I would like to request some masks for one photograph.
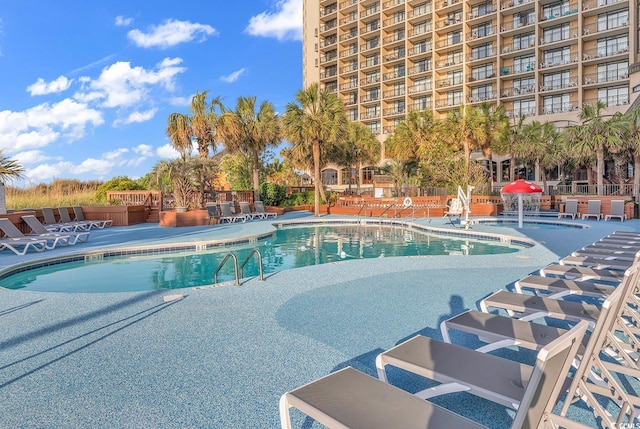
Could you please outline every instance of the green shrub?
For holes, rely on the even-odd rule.
[[[136,190],[143,190],[145,189],[140,183],[129,178],[125,176],[118,176],[100,185],[97,189],[94,196],[96,200],[102,203],[106,203],[106,196],[108,191]]]
[[[260,183],[259,189],[260,197],[264,205],[273,206],[279,206],[285,200],[286,196],[286,187],[273,183],[265,183]]]

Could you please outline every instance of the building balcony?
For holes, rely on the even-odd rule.
[[[403,106],[400,107],[394,107],[386,109],[385,108],[383,112],[384,116],[403,115],[406,113],[406,108]]]
[[[558,79],[560,80],[540,85],[539,92],[548,92],[556,90],[572,88],[577,88],[577,83],[578,85],[577,79]]]
[[[429,4],[424,4],[420,7],[416,8],[413,9],[408,12],[407,17],[408,19],[412,19],[420,17],[425,16],[431,13],[432,9],[431,8],[431,3],[427,3]]]
[[[513,8],[527,4],[532,2],[535,0],[508,0],[500,2],[500,10],[503,10]]]
[[[393,89],[388,91],[383,92],[383,99],[388,99],[398,97],[404,97],[405,93],[405,89],[403,88],[397,89]]]
[[[597,105],[598,100],[602,102],[608,107],[622,106],[630,104],[630,98],[627,96],[614,96],[612,97],[608,97],[603,99],[597,98],[592,98],[583,100],[583,104]]]
[[[628,45],[619,44],[619,45],[610,46],[605,48],[597,48],[587,49],[583,50],[583,62],[619,55],[628,54]]]
[[[388,9],[392,8],[396,6],[402,5],[404,4],[406,0],[390,0],[383,3],[383,9]]]
[[[371,16],[380,12],[380,7],[378,3],[376,6],[366,8],[364,11],[360,12],[360,18],[365,18]]]
[[[610,72],[601,72],[585,74],[583,76],[583,81],[584,85],[596,85],[604,83],[614,82],[629,79],[628,71],[621,71],[615,70]]]

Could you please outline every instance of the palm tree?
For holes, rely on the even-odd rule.
[[[4,183],[16,179],[22,178],[25,172],[24,167],[14,160],[4,156],[3,152],[0,148],[0,213],[6,213],[6,196],[4,187]]]
[[[471,152],[478,146],[480,141],[485,141],[483,124],[477,109],[471,106],[464,105],[457,111],[450,111],[444,122],[444,126],[443,133],[450,142],[461,144],[464,155],[465,179],[465,183],[469,184],[470,172]]]
[[[549,122],[541,123],[537,120],[523,126],[523,132],[525,144],[521,146],[522,148],[519,152],[520,158],[533,165],[537,165],[540,169],[543,185],[543,189],[547,189],[546,173],[546,169],[558,166],[562,162],[563,156],[563,150],[560,135],[553,123]]]
[[[511,157],[509,172],[509,180],[515,179],[515,167],[519,156],[525,152],[526,146],[524,129],[526,125],[525,124],[525,116],[521,116],[516,119],[512,125],[509,125],[503,138],[497,141],[493,145],[493,152],[500,155],[507,155]]]
[[[347,131],[339,143],[335,147],[334,156],[330,160],[341,166],[347,168],[349,179],[349,194],[351,190],[352,170],[356,170],[356,184],[357,194],[360,194],[360,185],[359,174],[364,163],[368,163],[377,162],[380,154],[380,143],[370,129],[363,124],[358,122],[348,122],[347,127]]]
[[[260,200],[259,189],[259,174],[262,166],[261,155],[269,146],[277,146],[280,142],[280,129],[279,120],[274,107],[269,101],[263,101],[256,112],[256,97],[239,97],[237,101],[235,111],[227,111],[219,117],[218,130],[219,139],[224,142],[226,148],[233,153],[241,152],[246,154],[251,158],[252,166],[254,201]]]
[[[207,104],[207,90],[195,94],[192,98],[190,108],[191,116],[180,113],[173,113],[168,116],[166,134],[174,148],[184,156],[191,151],[194,142],[197,146],[198,153],[203,167],[204,167],[211,148],[214,152],[216,148],[216,131],[219,114],[216,110],[225,111],[219,97],[214,98],[211,103]],[[200,193],[200,205],[204,206],[205,185],[209,179],[205,176],[207,169],[200,168],[201,175],[199,179]]]
[[[299,145],[302,152],[311,152],[313,159],[314,191],[315,198],[314,211],[315,216],[320,216],[320,197],[321,177],[320,173],[321,161],[321,147],[324,142],[337,142],[345,131],[347,122],[341,102],[336,95],[320,89],[319,84],[315,83],[304,89],[298,91],[295,102],[288,103],[283,118],[284,137],[295,145]]]
[[[433,131],[436,123],[431,110],[427,110],[419,111],[415,110],[408,113],[404,121],[399,124],[392,135],[391,134],[385,143],[386,152],[388,157],[408,162],[413,161],[421,157],[419,152],[423,151],[433,137]]]
[[[507,137],[509,127],[509,123],[504,106],[502,105],[495,107],[492,103],[484,102],[478,108],[478,112],[480,116],[480,120],[483,130],[479,144],[481,150],[488,163],[488,189],[490,193],[493,188],[493,171],[492,146]]]
[[[585,104],[579,114],[581,124],[569,127],[567,130],[569,140],[573,150],[577,156],[584,156],[595,153],[596,157],[597,193],[600,197],[603,191],[604,165],[605,152],[609,147],[616,146],[625,133],[624,121],[615,118],[605,119],[603,111],[606,107],[605,103],[598,101],[595,106],[589,104]]]
[[[625,114],[627,133],[625,140],[629,143],[633,156],[634,173],[633,180],[633,193],[637,202],[640,198],[640,108],[636,108]]]

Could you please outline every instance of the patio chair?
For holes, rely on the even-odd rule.
[[[247,218],[244,214],[236,214],[232,212],[231,207],[232,202],[225,202],[220,204],[220,209],[221,213],[220,220],[222,222],[235,223],[237,219],[243,221],[241,222],[246,222]]]
[[[576,200],[571,200],[567,199],[565,203],[565,208],[564,212],[562,212],[558,213],[558,218],[569,217],[570,217],[574,219],[579,215],[578,210],[578,201]]]
[[[69,212],[68,207],[58,207],[59,216],[62,223],[68,226],[72,226],[74,231],[81,230],[89,230],[93,224],[89,221],[73,221],[70,216]]]
[[[25,215],[20,218],[29,226],[33,233],[42,238],[53,237],[68,237],[68,245],[74,245],[78,242],[87,242],[90,235],[90,231],[82,231],[76,232],[70,231],[61,233],[51,232],[33,215]]]
[[[554,264],[550,264],[540,269],[540,275],[545,276],[553,276],[562,277],[575,280],[592,280],[610,282],[620,282],[624,274],[621,270],[601,269],[595,269],[591,267],[585,267],[570,265]]]
[[[606,351],[612,355],[612,343],[617,345],[616,350],[624,350],[629,347],[614,334],[620,321],[628,314],[627,304],[638,291],[639,266],[635,265],[632,269],[628,270],[623,281],[603,303],[597,319],[583,351],[577,352],[582,355],[580,364],[572,380],[572,386],[568,389],[569,395],[565,400],[561,415],[566,415],[569,405],[581,397],[593,411],[596,417],[601,417],[605,422],[604,427],[620,427],[620,423],[629,415],[629,421],[633,421],[636,412],[633,405],[640,401],[633,393],[627,393],[612,374],[614,372],[625,374],[630,372],[629,365],[625,367],[624,363],[605,363],[600,358],[600,353]],[[515,345],[533,350],[539,350],[563,333],[563,329],[499,315],[480,312],[471,310],[447,320],[440,325],[444,341],[450,341],[449,330],[456,330],[475,335],[488,344],[476,350],[487,353],[501,348]],[[617,417],[610,414],[611,409],[605,410],[606,401],[599,401],[596,395],[610,398],[620,407]],[[556,313],[549,313],[549,317],[558,317]],[[632,363],[631,370],[637,369]]]
[[[57,245],[64,246],[69,245],[71,237],[63,233],[49,233],[35,237],[26,236],[7,218],[0,218],[0,230],[7,237],[13,239],[30,239],[35,238],[46,241],[46,249],[54,249]]]
[[[246,215],[247,219],[252,220],[256,218],[257,217],[262,219],[262,215],[256,212],[252,212],[250,206],[248,202],[239,202],[239,206],[241,211],[241,214]]]
[[[58,222],[55,217],[55,215],[52,208],[48,207],[43,207],[41,210],[43,215],[45,228],[51,232],[64,232],[77,230],[79,228],[74,224],[66,224],[63,222]]]
[[[601,212],[601,201],[599,200],[588,200],[588,204],[587,213],[582,214],[582,219],[584,220],[590,218],[594,218],[599,221],[600,220],[602,215]]]
[[[358,371],[351,367],[347,367],[282,395],[280,402],[281,425],[283,429],[291,428],[289,409],[293,406],[328,428],[360,428],[377,429],[400,428],[412,429],[477,428],[484,427],[452,412]],[[421,357],[427,359],[437,359],[439,363],[461,373],[474,373],[477,380],[483,379],[494,387],[501,386],[514,393],[517,398],[519,406],[512,422],[512,428],[531,427],[542,427],[547,421],[573,428],[588,427],[553,414],[552,411],[561,392],[569,367],[587,327],[587,323],[580,323],[547,345],[538,353],[535,366],[529,366],[420,336],[414,338],[416,344],[422,347]],[[481,366],[486,363],[491,367],[491,376]],[[519,379],[524,383],[519,387],[513,384]]]
[[[85,222],[90,222],[90,228],[96,227],[101,229],[105,227],[109,227],[113,225],[113,220],[89,220],[85,219],[82,207],[78,206],[73,206],[73,210],[75,217],[74,221]]]
[[[462,201],[458,198],[453,198],[447,203],[447,208],[445,212],[443,217],[447,217],[450,223],[455,226],[453,219],[458,218],[463,214],[463,206]]]
[[[611,200],[611,210],[610,214],[605,215],[605,222],[613,218],[618,218],[622,223],[627,219],[625,212],[625,200]]]
[[[220,216],[217,205],[216,203],[209,202],[205,204],[208,213],[209,221],[209,225],[214,219],[217,223],[221,223]]]
[[[259,214],[259,215],[262,219],[266,219],[269,217],[277,218],[277,213],[271,212],[267,212],[262,201],[254,201],[254,204],[255,212]]]
[[[7,249],[20,256],[24,256],[31,249],[37,252],[43,252],[47,247],[47,240],[27,237],[25,238],[0,238],[0,251]]]

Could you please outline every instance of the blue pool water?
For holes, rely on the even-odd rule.
[[[0,279],[0,286],[11,289],[20,289],[36,291],[75,292],[115,292],[172,289],[213,285],[214,274],[224,257],[230,252],[236,253],[240,265],[256,247],[262,255],[264,274],[294,268],[359,259],[404,256],[449,255],[480,255],[518,252],[523,247],[494,241],[439,236],[409,229],[374,226],[335,226],[281,228],[272,236],[253,243],[217,248],[213,251],[200,252],[144,253],[137,255],[97,258],[90,258],[49,265],[23,271]],[[223,266],[218,275],[218,283],[235,279],[233,264],[229,262]],[[251,257],[244,268],[244,277],[255,276],[259,273],[257,258]]]

